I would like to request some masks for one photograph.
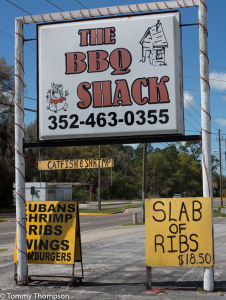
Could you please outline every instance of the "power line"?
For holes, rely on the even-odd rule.
[[[189,102],[185,97],[183,97],[190,106],[194,109],[197,114],[201,117],[201,116],[197,111]],[[211,127],[212,127],[217,130],[219,129],[214,126],[212,124]],[[186,109],[185,110],[188,112]],[[189,112],[188,114],[190,115]],[[214,132],[214,134],[215,134],[215,133]]]
[[[81,5],[87,9],[89,9],[87,7],[77,0],[74,0],[77,2]]]
[[[8,104],[0,102],[0,105],[3,105],[11,107],[15,107],[16,106],[12,104]],[[36,110],[28,109],[29,108],[25,108],[23,109],[29,111],[34,112],[38,112]]]
[[[14,40],[16,39],[12,36],[8,34],[1,30],[0,31],[1,32],[6,35],[14,39]],[[36,49],[26,44],[24,45],[36,51]]]
[[[226,68],[219,67],[213,66],[209,66],[209,68],[213,68],[224,69],[225,71]],[[187,63],[184,62],[183,64],[193,65],[200,66],[199,64]]]
[[[162,143],[159,144],[161,144],[165,147],[168,147],[169,146],[167,142],[167,146]]]
[[[24,98],[26,98],[32,100],[37,101],[37,99],[32,98],[24,96]]]
[[[201,132],[195,128],[191,123],[186,120],[186,118],[184,118],[187,122],[189,124],[198,132]]]
[[[201,117],[201,116],[197,111],[189,102],[185,97],[183,97],[186,101],[197,114]]]
[[[52,1],[46,0],[48,2],[63,12],[65,11],[63,10],[51,2]]]
[[[15,38],[5,32],[1,30],[0,31],[1,32],[6,35],[14,39],[15,39]],[[195,78],[199,79],[200,77],[191,76],[185,75],[182,76],[184,77],[188,77]],[[222,80],[212,79],[209,80],[218,81],[226,82],[226,81]],[[37,50],[25,44],[25,46],[26,46],[36,51]],[[213,68],[226,69],[226,68],[215,67],[211,67]],[[200,92],[201,91],[195,90],[189,90],[192,91],[196,91]],[[52,4],[49,0],[45,0],[51,3]],[[56,6],[57,8],[61,10],[61,9]],[[86,7],[83,5],[86,9],[88,7]],[[193,65],[197,65],[195,64],[190,64]],[[188,64],[190,63],[186,63],[184,64]],[[226,95],[226,94],[222,94],[222,95]],[[77,0],[76,1],[79,3]],[[81,2],[80,4],[82,5]],[[54,3],[53,5],[55,6]],[[9,0],[5,0],[7,1]],[[187,88],[186,90],[188,90]]]
[[[184,130],[187,132],[195,132],[196,133],[198,131],[188,130]],[[215,140],[211,139],[211,141],[216,142]],[[190,122],[189,124],[191,125]],[[188,122],[188,121],[187,120],[187,122]],[[217,134],[218,134],[218,133],[217,132]]]
[[[192,78],[200,79],[200,77],[193,76],[183,75],[183,77],[187,77]],[[209,80],[215,81],[226,82],[226,80],[210,79]]]
[[[190,130],[185,130],[187,133],[187,131],[190,132],[196,132],[198,131]]]
[[[5,0],[8,2],[20,9],[30,15],[32,14],[30,13],[18,6],[12,2],[8,0]]]
[[[189,91],[202,92],[199,90],[185,89],[184,89],[185,90]],[[226,94],[220,93],[211,92],[209,93],[214,94],[225,95],[226,97]]]
[[[192,116],[187,110],[188,109],[184,108],[185,110],[191,117],[200,127],[202,125],[193,117]]]
[[[4,90],[0,89],[0,91],[12,94],[14,94],[14,92]],[[30,97],[28,97],[25,96],[23,97],[31,100],[37,101],[38,100]]]

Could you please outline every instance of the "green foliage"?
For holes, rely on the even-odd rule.
[[[148,178],[147,183],[147,190],[149,197],[154,196],[168,197],[172,197],[176,193],[180,193],[184,196],[202,196],[202,173],[201,166],[199,162],[194,160],[192,155],[191,155],[186,152],[181,152],[177,148],[176,144],[172,144],[162,150],[158,149],[152,153],[148,155],[147,168],[147,174]]]
[[[180,147],[179,148],[181,152],[183,152],[187,153],[191,155],[192,159],[198,162],[201,162],[200,158],[201,152],[202,154],[201,146],[199,141],[187,141],[185,144],[181,143],[179,143]]]
[[[215,155],[211,155],[211,159],[212,169],[212,173],[215,174],[216,174],[217,169],[219,165],[219,160]]]
[[[26,164],[26,181],[40,180],[41,175],[41,181],[52,182],[69,182],[90,183],[94,184],[92,195],[92,200],[96,200],[98,192],[98,169],[59,170],[55,171],[38,171],[37,166],[39,160],[47,160],[52,159],[56,160],[71,159],[98,158],[99,152],[99,146],[79,146],[75,147],[49,148],[31,149],[25,150]],[[135,174],[135,169],[132,162],[134,155],[134,150],[132,146],[115,145],[113,146],[103,145],[101,148],[101,157],[112,157],[112,152],[114,156],[114,168],[101,169],[101,195],[102,199],[133,199],[137,197],[137,193],[139,189]],[[35,121],[26,127],[26,142],[35,142],[36,138],[37,126]],[[76,185],[73,189],[73,199],[79,199],[79,189]],[[89,191],[88,186],[84,186],[84,201],[89,200]],[[83,190],[81,186],[80,191],[80,196],[83,200]]]
[[[137,223],[135,224],[131,223],[127,223],[129,224],[124,224],[121,226],[134,226],[141,225],[145,225],[145,223]]]
[[[219,210],[214,210],[213,213],[214,213],[214,217],[226,217],[226,214],[224,213],[220,213],[222,212],[218,209]]]
[[[5,58],[6,57],[0,57],[0,81],[1,91],[5,92],[10,91],[11,93],[14,89],[14,66],[9,66],[6,61]]]
[[[158,148],[154,149],[151,144],[147,144],[147,188],[146,192],[149,197],[172,197],[175,193],[179,193],[185,196],[202,196],[201,146],[199,142],[187,142],[185,143],[172,143],[162,150]],[[101,169],[101,197],[104,199],[135,199],[141,196],[143,168],[143,144],[139,144],[136,149],[129,145],[105,145],[101,146],[101,157],[114,157],[114,168]],[[12,194],[14,178],[14,111],[12,106],[12,102],[14,94],[14,67],[8,65],[4,57],[0,57],[0,138],[1,142],[0,151],[0,208],[6,208],[12,205]],[[92,199],[96,201],[98,190],[98,169],[45,171],[38,171],[38,160],[54,160],[90,158],[98,158],[99,154],[99,146],[78,146],[74,147],[42,148],[30,149],[25,151],[26,171],[26,181],[40,180],[46,182],[68,182],[93,183],[93,188]],[[36,120],[24,128],[26,132],[25,137],[26,142],[37,142],[37,127]],[[212,156],[212,169],[218,183],[219,177],[216,173],[219,162],[215,156]],[[79,199],[79,191],[78,187],[73,187],[73,198]],[[89,200],[89,191],[87,186],[84,187],[84,200]],[[83,193],[81,188],[81,196],[83,199]]]
[[[140,204],[137,205],[126,205],[122,207],[116,207],[106,208],[102,208],[101,210],[101,213],[116,213],[123,212],[125,209],[136,208],[143,206]],[[89,212],[86,210],[80,210],[81,213],[96,213],[100,212],[98,209],[92,209],[92,207],[91,205],[91,210]]]
[[[14,89],[14,67],[7,64],[4,57],[0,57],[0,142],[0,182],[0,208],[6,208],[11,207],[13,202],[13,193],[14,171],[14,115],[13,104],[12,100]]]

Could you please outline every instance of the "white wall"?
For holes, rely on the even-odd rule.
[[[59,201],[68,200],[72,200],[72,185],[49,185],[45,182],[26,182],[25,185],[25,197],[26,201],[55,201],[55,200]],[[31,193],[31,192],[31,186],[35,186],[35,195],[33,195],[33,199]],[[15,198],[15,191],[14,193],[14,200]]]

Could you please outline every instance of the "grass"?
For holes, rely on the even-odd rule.
[[[120,205],[118,204],[123,205],[121,204],[126,205],[128,204],[128,202],[126,203],[112,203],[111,202],[107,203],[101,204],[101,206],[114,205]]]
[[[218,292],[224,292],[224,288],[215,288],[215,291]]]
[[[145,223],[136,223],[138,224],[128,223],[130,224],[125,224],[122,226],[131,226],[134,225],[132,226],[141,225],[145,225]]]
[[[7,249],[0,249],[0,252],[9,250]]]
[[[221,211],[219,210],[214,210],[213,213],[214,213],[214,217],[226,217],[226,214],[225,213],[221,213]]]
[[[0,213],[7,213],[16,212],[16,208],[15,207],[11,207],[9,208],[0,208]]]
[[[142,207],[142,204],[136,204],[138,205],[130,206],[132,205],[128,205],[121,207],[115,207],[111,208],[101,209],[101,211],[100,211],[97,209],[85,210],[81,210],[78,212],[83,213],[108,213],[112,212],[113,213],[120,212],[124,209],[133,208]]]
[[[197,286],[195,287],[197,291],[204,291],[204,288],[202,287]]]

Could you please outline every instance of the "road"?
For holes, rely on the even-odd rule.
[[[128,213],[120,213],[108,215],[80,215],[81,233],[85,232],[89,232],[97,230],[110,228],[117,227],[124,224],[133,223],[133,212],[139,210],[137,214],[138,218],[138,222],[141,222],[141,209],[130,209]],[[8,219],[9,222],[0,222],[0,248],[6,247],[15,243],[15,233],[16,225],[15,212],[10,214],[4,214],[4,217]],[[3,214],[0,215],[3,217]]]
[[[128,213],[121,213],[110,215],[80,215],[81,233],[86,232],[97,230],[110,228],[117,227],[124,224],[132,223],[133,219],[133,215],[134,209],[130,209]],[[0,222],[0,249],[8,245],[11,245],[15,243],[15,232],[16,226],[15,213],[11,213],[7,214],[1,214],[0,216],[7,218],[9,222]],[[213,198],[213,207],[215,208],[220,205],[220,198]],[[142,222],[141,209],[137,209],[139,210],[138,215],[138,222]],[[224,205],[226,201],[224,198]],[[108,206],[103,207],[107,208]],[[119,206],[121,205],[116,205]]]

